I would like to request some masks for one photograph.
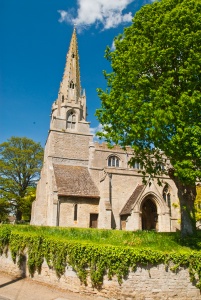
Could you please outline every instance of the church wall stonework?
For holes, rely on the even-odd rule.
[[[84,135],[71,132],[72,133],[58,132],[52,131],[51,134],[52,135],[51,139],[51,147],[50,147],[48,155],[50,156],[62,158],[67,158],[79,160],[88,160],[89,153],[88,149],[90,140],[91,142],[92,136],[90,135]]]
[[[98,208],[99,200],[97,199],[93,199],[93,200],[81,198],[66,198],[62,197],[60,201],[60,217],[59,226],[64,227],[65,227],[67,223],[69,227],[77,227],[86,228],[90,226],[90,214],[98,214],[99,212],[99,206]],[[76,203],[77,205],[77,218],[78,219],[74,220],[74,208]]]
[[[118,300],[162,300],[200,300],[201,298],[200,290],[195,287],[190,281],[188,269],[181,268],[176,272],[172,272],[169,267],[168,269],[163,265],[154,266],[150,265],[145,267],[138,265],[135,272],[129,272],[128,276],[123,281],[121,285],[118,282],[116,277],[113,277],[112,280],[108,280],[107,275],[104,278],[103,284],[101,288],[97,289],[93,287],[89,278],[87,281],[87,285],[82,284],[74,270],[69,266],[65,269],[65,274],[58,278],[54,270],[49,268],[46,262],[44,262],[40,274],[36,272],[31,279],[35,281],[48,284],[55,287],[71,291],[75,293],[89,294],[94,295],[103,299]],[[0,271],[8,273],[17,276],[24,276],[29,277],[28,267],[24,264],[20,270],[17,265],[13,263],[10,252],[8,252],[8,255],[3,254],[0,258]]]

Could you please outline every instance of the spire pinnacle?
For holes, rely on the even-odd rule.
[[[61,81],[57,100],[52,107],[52,121],[56,124],[56,121],[54,122],[54,118],[57,117],[66,122],[66,118],[67,118],[76,112],[76,121],[86,121],[86,96],[81,92],[80,73],[79,62],[78,47],[76,30],[75,23],[74,26],[69,48],[66,58],[66,62],[63,75],[62,81]]]
[[[78,48],[76,31],[76,27],[74,25],[73,33],[71,39],[70,45],[66,58],[66,63],[64,71],[63,77],[60,88],[59,93],[63,95],[65,99],[68,99],[68,101],[75,100],[73,101],[77,102],[80,96],[81,87],[80,84],[80,78],[79,61]]]

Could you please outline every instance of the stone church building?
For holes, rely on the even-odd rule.
[[[93,227],[109,229],[138,230],[176,231],[179,227],[179,215],[177,190],[173,182],[167,177],[161,178],[164,185],[160,186],[153,180],[144,186],[139,170],[141,165],[136,162],[132,167],[127,163],[133,155],[131,148],[127,147],[127,151],[122,150],[119,146],[109,149],[105,143],[93,143],[93,136],[90,132],[90,124],[86,119],[86,97],[81,88],[77,38],[74,28],[66,59],[66,63],[62,81],[59,88],[58,97],[52,106],[50,128],[45,148],[44,161],[40,179],[37,186],[37,195],[32,207],[31,224],[68,227]]]

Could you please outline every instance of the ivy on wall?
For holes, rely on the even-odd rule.
[[[4,225],[0,227],[0,255],[10,250],[11,252],[13,261],[20,266],[26,253],[28,254],[27,266],[32,277],[36,271],[40,272],[43,261],[46,260],[49,266],[55,270],[58,277],[64,274],[66,266],[70,265],[76,272],[82,283],[87,284],[87,277],[90,276],[92,283],[95,287],[101,287],[103,281],[103,277],[106,273],[109,279],[116,275],[120,284],[123,278],[127,275],[130,270],[134,270],[139,265],[148,266],[162,264],[174,271],[178,270],[181,267],[187,267],[190,275],[191,281],[195,283],[197,287],[201,289],[201,251],[181,252],[173,252],[167,253],[151,249],[137,249],[125,246],[119,246],[101,245],[77,241],[73,241],[54,237],[46,236],[36,232],[23,232],[13,231],[11,226]]]

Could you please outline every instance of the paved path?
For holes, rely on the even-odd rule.
[[[104,298],[93,295],[91,296],[87,296],[77,293],[73,293],[68,291],[64,291],[41,283],[39,283],[28,278],[17,278],[12,276],[5,273],[0,273],[0,300],[101,300]]]

